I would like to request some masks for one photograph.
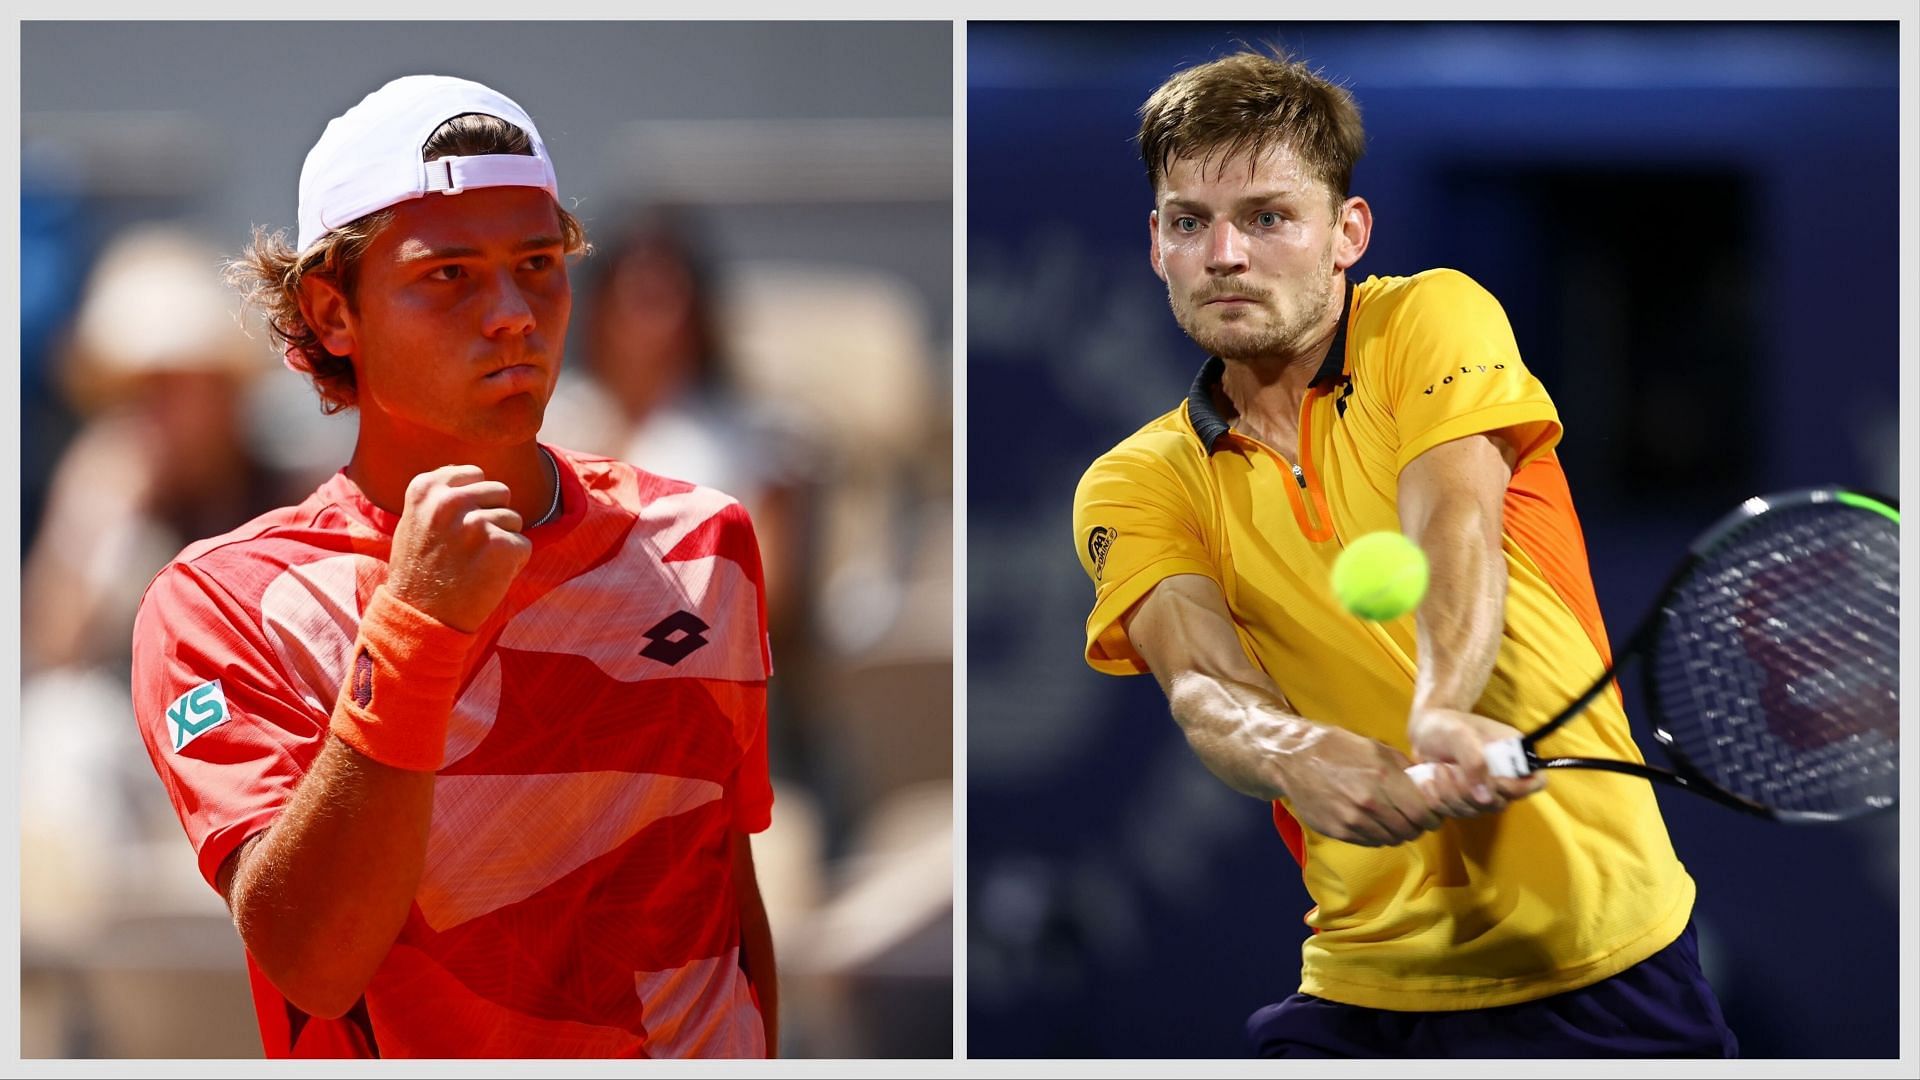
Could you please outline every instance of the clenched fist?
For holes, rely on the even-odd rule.
[[[522,533],[521,515],[508,508],[509,487],[487,478],[477,465],[449,465],[415,476],[409,484],[394,539],[386,588],[397,598],[454,629],[470,633],[477,630],[503,599],[509,586],[531,557],[532,543]]]
[[[1512,802],[1543,789],[1547,780],[1543,771],[1520,779],[1491,776],[1483,748],[1489,743],[1519,738],[1521,733],[1509,725],[1465,711],[1429,708],[1414,710],[1408,725],[1409,742],[1418,760],[1437,765],[1431,777],[1421,789],[1445,817],[1468,818],[1501,811]]]

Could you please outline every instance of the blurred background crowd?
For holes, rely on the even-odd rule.
[[[950,1056],[952,995],[951,40],[950,24],[134,24],[22,24],[22,1055],[29,1057],[227,1057],[259,1054],[239,942],[218,896],[204,884],[128,712],[129,626],[147,581],[180,547],[302,498],[349,457],[354,418],[323,415],[307,381],[288,372],[219,277],[254,225],[292,226],[299,164],[327,121],[392,77],[423,72],[473,77],[517,99],[539,123],[567,198],[598,250],[577,264],[565,371],[541,438],[731,492],[753,513],[766,563],[775,676],[770,713],[776,823],[754,846],[782,968],[783,1053],[787,1056]]]
[[[1644,613],[1691,537],[1749,496],[1831,483],[1899,492],[1899,286],[1899,38],[1895,23],[1588,23],[974,24],[968,34],[968,682],[968,1045],[971,1056],[1241,1056],[1246,1016],[1296,989],[1309,899],[1264,805],[1227,789],[1193,757],[1152,679],[1098,676],[1080,659],[1093,591],[1075,556],[1069,508],[1077,479],[1094,458],[1182,400],[1204,357],[1177,329],[1146,256],[1151,193],[1132,142],[1142,101],[1176,69],[1269,41],[1306,58],[1357,96],[1369,138],[1352,189],[1369,200],[1376,225],[1355,280],[1450,266],[1471,275],[1503,303],[1525,360],[1554,398],[1566,430],[1559,451],[1580,514],[1601,607],[1616,645]],[[1899,818],[1891,813],[1836,828],[1794,829],[1744,817],[1683,793],[1659,792],[1676,851],[1700,886],[1696,915],[1705,967],[1749,1057],[1896,1057],[1899,1034]],[[1624,685],[1638,743],[1657,760],[1634,675]]]

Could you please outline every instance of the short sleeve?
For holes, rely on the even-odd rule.
[[[1554,447],[1562,432],[1557,412],[1543,385],[1524,365],[1504,310],[1488,291],[1458,271],[1440,270],[1421,275],[1410,287],[1387,323],[1385,385],[1398,436],[1395,473],[1426,451],[1445,442],[1483,432],[1510,429],[1516,439],[1516,470]]]
[[[1165,460],[1146,449],[1124,446],[1100,458],[1083,476],[1076,490],[1073,515],[1076,547],[1082,566],[1095,585],[1095,602],[1086,624],[1086,661],[1096,670],[1116,676],[1148,672],[1146,660],[1137,654],[1121,622],[1124,615],[1162,580],[1179,574],[1198,574],[1219,582],[1221,573],[1207,546],[1202,522],[1186,489]]]
[[[206,574],[189,564],[173,564],[150,585],[134,623],[131,700],[145,746],[197,854],[202,877],[215,886],[221,864],[235,848],[275,819],[323,747],[329,718],[315,711],[281,675],[269,658],[272,653],[245,608]]]
[[[773,672],[767,613],[765,579],[755,531],[745,508],[736,503],[723,510],[724,531],[717,549],[721,556],[737,562],[755,590],[756,625],[748,631],[754,634],[762,662],[762,680],[758,693],[744,696],[744,714],[735,717],[735,732],[744,750],[728,786],[733,828],[744,833],[758,833],[770,827],[774,797],[771,783],[767,726],[767,683]]]

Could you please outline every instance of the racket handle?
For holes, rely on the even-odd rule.
[[[1520,737],[1486,743],[1483,748],[1490,776],[1516,778],[1530,775],[1532,771]],[[1432,781],[1438,767],[1436,763],[1423,762],[1409,767],[1406,772],[1410,779],[1424,790]]]

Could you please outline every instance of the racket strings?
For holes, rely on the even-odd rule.
[[[1811,504],[1763,512],[1712,548],[1671,598],[1650,674],[1672,748],[1710,781],[1738,795],[1779,810],[1817,814],[1846,814],[1893,803],[1898,789],[1898,526],[1880,516],[1833,504]]]

